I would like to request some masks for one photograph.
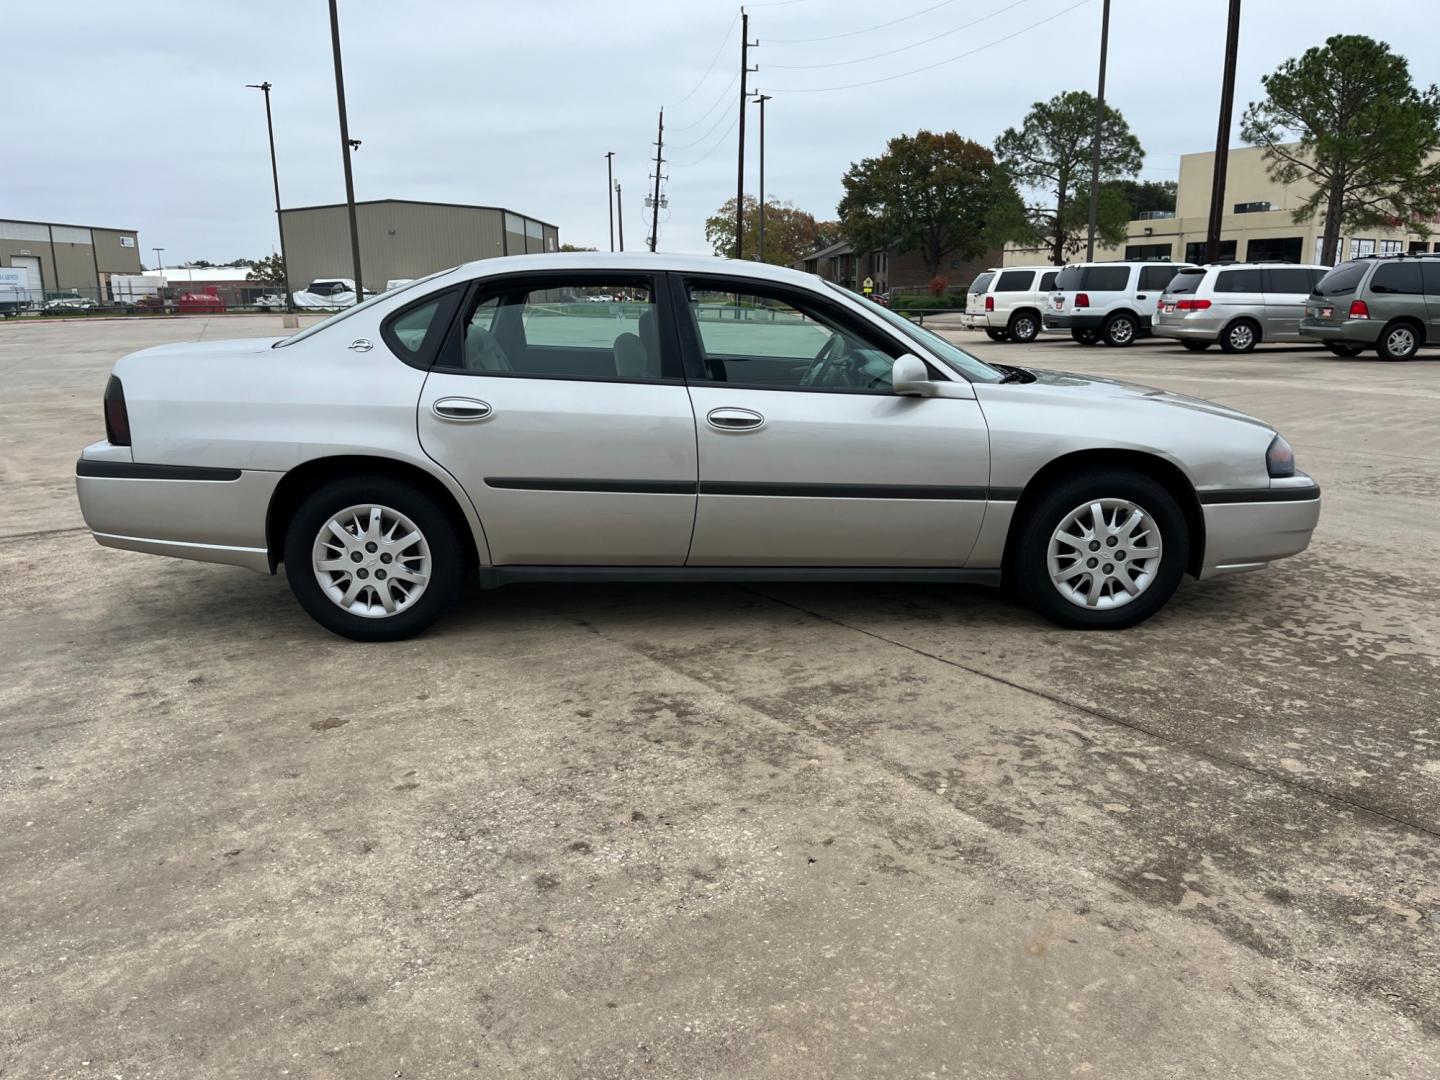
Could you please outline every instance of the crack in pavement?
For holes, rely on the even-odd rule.
[[[84,532],[90,532],[88,526],[83,526],[59,528],[12,534],[0,534],[0,543],[16,542],[52,536]]]

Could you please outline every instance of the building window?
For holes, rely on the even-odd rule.
[[[1252,262],[1284,262],[1299,263],[1303,257],[1303,237],[1293,237],[1291,238],[1255,238],[1248,241],[1246,259]]]
[[[1374,254],[1376,249],[1376,243],[1375,239],[1351,238],[1349,245],[1349,258],[1353,259]]]
[[[1132,244],[1126,246],[1124,258],[1128,261],[1155,261],[1172,258],[1174,248],[1168,243],[1153,243],[1151,244]]]
[[[1425,253],[1427,250],[1427,245],[1425,241],[1411,241],[1408,247],[1408,251],[1413,254],[1418,253]]]
[[[1399,240],[1381,240],[1379,250],[1381,255],[1393,255],[1400,254],[1403,249],[1403,242]]]
[[[1268,201],[1252,201],[1250,202],[1238,203],[1234,205],[1233,212],[1237,214],[1264,212],[1271,210],[1271,203]]]
[[[1185,261],[1193,263],[1202,263],[1207,261],[1207,242],[1187,242]],[[1222,240],[1219,244],[1218,261],[1235,261],[1237,252],[1237,240]]]

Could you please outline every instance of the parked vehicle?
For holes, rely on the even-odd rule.
[[[1335,355],[1351,357],[1373,347],[1382,359],[1396,361],[1412,359],[1424,343],[1440,343],[1440,255],[1401,255],[1369,256],[1342,262],[1321,279],[1306,302],[1299,328],[1302,338],[1323,343]]]
[[[293,299],[296,307],[314,309],[335,309],[355,306],[356,302],[355,281],[344,277],[335,279],[315,279],[305,289],[294,292]],[[373,291],[367,289],[364,294],[367,298],[376,295]]]
[[[0,267],[0,317],[8,318],[29,309],[32,303],[27,267]]]
[[[1279,263],[1212,264],[1181,270],[1174,276],[1161,296],[1152,331],[1158,337],[1173,338],[1192,351],[1202,351],[1216,343],[1226,353],[1247,353],[1262,341],[1300,341],[1299,325],[1308,295],[1330,268]]]
[[[1159,610],[1186,572],[1201,578],[1260,567],[1305,549],[1319,517],[1319,489],[1271,426],[1225,407],[1111,380],[984,363],[934,333],[822,279],[771,265],[700,257],[583,253],[494,258],[443,272],[340,313],[287,339],[169,344],[120,359],[104,393],[105,440],[84,448],[76,468],[84,518],[101,545],[273,571],[283,562],[296,599],[324,627],[357,639],[397,639],[423,630],[451,604],[471,568],[487,588],[511,582],[816,580],[998,583],[1005,576],[1035,609],[1067,628],[1129,627]],[[599,291],[629,299],[605,306],[556,301]]]
[[[1040,334],[1042,314],[1060,271],[1053,265],[1040,266],[995,268],[988,271],[989,279],[982,294],[968,295],[964,324],[970,328],[981,329],[994,341],[1006,340],[1017,343],[1030,343]]]
[[[57,313],[80,311],[88,312],[96,309],[98,305],[94,299],[87,297],[77,295],[57,297],[46,300],[42,306],[42,312]]]
[[[1068,330],[1075,341],[1087,345],[1100,343],[1123,348],[1150,333],[1160,296],[1175,274],[1183,269],[1193,269],[1191,265],[1165,262],[1070,263],[1060,272],[1043,317],[1045,330]]]
[[[253,301],[253,306],[263,311],[277,311],[284,310],[286,306],[284,294],[268,293],[260,296]]]
[[[997,268],[990,268],[976,277],[969,286],[966,293],[966,303],[961,318],[961,324],[966,330],[984,329],[989,325],[985,321],[984,299],[992,282],[998,272]]]

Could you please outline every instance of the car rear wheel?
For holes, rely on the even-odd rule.
[[[1376,346],[1378,355],[1383,359],[1389,361],[1404,361],[1412,359],[1417,352],[1420,344],[1420,334],[1415,325],[1408,322],[1397,322],[1389,325],[1382,332]]]
[[[1157,481],[1142,474],[1112,468],[1062,482],[1044,495],[1026,516],[1009,571],[1017,576],[1018,593],[1030,607],[1062,627],[1076,629],[1119,629],[1139,624],[1160,609],[1177,588],[1188,559],[1189,536],[1184,516],[1174,497]]]
[[[1327,341],[1323,344],[1334,355],[1348,358],[1360,355],[1365,348],[1361,345],[1339,341]]]
[[[1012,317],[1007,328],[1007,333],[1010,340],[1016,343],[1024,344],[1034,341],[1040,330],[1039,318],[1034,314],[1028,311],[1022,311]]]
[[[1137,332],[1137,325],[1134,317],[1124,313],[1119,313],[1110,317],[1105,323],[1103,331],[1103,338],[1106,344],[1115,347],[1127,347],[1134,342]]]
[[[330,482],[310,496],[294,515],[286,534],[284,554],[287,579],[300,605],[321,625],[339,635],[362,641],[391,641],[413,636],[431,625],[454,601],[464,580],[463,546],[446,515],[433,501],[407,485],[387,478],[361,476]]]
[[[988,328],[985,331],[986,335],[993,341],[999,342],[1006,340],[1006,332],[1003,330]]]
[[[1093,329],[1071,329],[1071,335],[1073,340],[1083,345],[1096,345],[1099,341],[1099,332]]]
[[[1207,350],[1212,343],[1208,341],[1201,341],[1189,339],[1182,339],[1181,344],[1186,350],[1194,352],[1201,352]]]
[[[1231,354],[1247,353],[1253,350],[1260,339],[1260,332],[1257,324],[1247,319],[1238,319],[1225,328],[1220,337],[1219,341],[1222,351]]]

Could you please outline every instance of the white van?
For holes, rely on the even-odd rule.
[[[992,340],[1028,343],[1038,337],[1047,296],[1055,287],[1060,269],[1052,265],[994,268],[977,278],[968,295],[964,324],[973,329],[983,329]],[[989,280],[984,282],[983,291],[974,292],[988,274]]]
[[[1101,342],[1117,347],[1129,346],[1139,337],[1150,334],[1160,297],[1172,278],[1179,272],[1194,269],[1193,265],[1165,262],[1070,263],[1060,272],[1042,317],[1045,330],[1068,330],[1075,341],[1088,346]]]

